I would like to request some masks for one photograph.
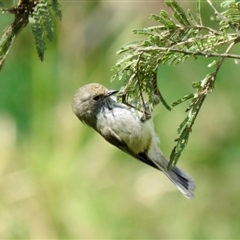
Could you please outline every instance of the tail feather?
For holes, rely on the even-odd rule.
[[[177,167],[173,167],[169,170],[168,167],[169,161],[164,157],[160,149],[156,145],[152,145],[148,152],[140,153],[136,155],[133,154],[133,156],[147,164],[163,172],[176,186],[180,191],[186,198],[190,199],[194,198],[194,190],[196,189],[196,185],[194,179],[186,173]]]
[[[192,192],[196,189],[196,185],[194,179],[188,175],[180,169],[176,167],[172,167],[172,169],[171,170],[165,169],[161,169],[166,176],[172,181],[181,192],[184,196],[190,199],[194,198],[194,193]]]
[[[186,198],[190,199],[194,198],[194,190],[196,189],[196,185],[194,179],[186,173],[177,167],[172,167],[169,171],[168,166],[168,161],[161,153],[160,158],[156,159],[158,160],[153,161],[157,168],[163,172],[174,184]]]

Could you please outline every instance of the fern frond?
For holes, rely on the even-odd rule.
[[[44,36],[44,29],[42,24],[41,23],[41,22],[36,21],[35,23],[31,25],[32,32],[35,40],[37,52],[40,59],[42,62],[44,59],[44,53],[46,49],[46,46]],[[36,19],[37,18],[33,19],[36,20]]]
[[[5,30],[0,40],[0,70],[13,43],[15,38],[20,31],[30,23],[32,31],[34,37],[39,58],[42,60],[44,59],[44,54],[46,47],[45,39],[52,41],[53,39],[53,22],[50,11],[52,9],[55,14],[58,18],[62,17],[60,7],[58,0],[52,0],[50,5],[47,0],[18,0],[20,1],[13,0],[13,6],[9,8],[0,9],[4,13],[14,14],[15,18],[13,23],[8,27]],[[4,1],[0,0],[0,6],[2,6]]]
[[[62,13],[60,9],[60,3],[59,5],[58,0],[51,0],[51,5],[52,9],[55,14],[56,18],[57,16],[61,21],[62,17]]]
[[[53,39],[53,25],[51,15],[49,11],[48,4],[45,0],[39,0],[39,1],[33,12],[31,16],[31,20],[30,20],[32,31],[36,44],[38,55],[41,61],[43,61],[44,57],[44,53],[46,49],[45,39],[45,35],[46,36],[48,40],[52,41]]]

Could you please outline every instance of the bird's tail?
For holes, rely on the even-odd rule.
[[[193,191],[195,190],[196,186],[194,179],[190,176],[184,172],[180,169],[176,167],[172,167],[170,170],[166,169],[162,169],[163,173],[172,181],[181,192],[184,196],[190,199],[194,198],[194,194]]]
[[[194,190],[196,189],[196,185],[194,179],[186,173],[177,167],[173,167],[170,169],[168,169],[168,161],[162,154],[161,159],[161,164],[159,164],[159,161],[154,161],[155,165],[171,180],[180,191],[186,198],[190,199],[194,198]]]

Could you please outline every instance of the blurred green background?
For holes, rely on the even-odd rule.
[[[190,201],[184,198],[163,174],[137,161],[110,145],[91,129],[80,123],[71,110],[72,97],[77,88],[87,83],[98,82],[111,89],[117,89],[121,87],[122,82],[109,82],[111,75],[110,68],[118,58],[115,53],[123,44],[140,38],[130,33],[133,29],[155,25],[156,23],[148,19],[150,13],[159,13],[164,6],[162,1],[62,1],[63,20],[55,22],[55,41],[48,44],[44,62],[39,62],[29,26],[23,30],[16,40],[0,73],[0,238],[11,239],[37,238],[80,239],[161,239],[186,238],[191,239],[236,238],[240,237],[240,214],[239,159],[240,153],[239,98],[240,81],[237,75],[239,67],[233,60],[227,60],[222,68],[214,91],[205,102],[196,123],[187,149],[177,165],[194,177],[197,183],[196,198]],[[159,83],[164,98],[170,103],[191,92],[191,82],[203,79],[209,70],[206,65],[213,59],[201,59],[197,61],[190,59],[184,64],[174,67],[161,66],[159,70]],[[185,116],[186,103],[169,112],[162,105],[156,108],[154,119],[156,131],[161,137],[161,148],[168,157],[177,137],[176,129]],[[0,26],[1,32],[12,21],[13,16],[6,14],[0,14]],[[204,22],[209,21],[212,13],[207,4],[203,4]],[[194,1],[181,2],[184,7],[193,7]],[[235,48],[233,53],[238,54],[240,48]]]

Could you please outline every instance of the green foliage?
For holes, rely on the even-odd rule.
[[[53,25],[51,16],[49,11],[47,2],[44,0],[39,0],[39,2],[32,13],[30,21],[33,35],[35,39],[38,55],[41,61],[43,61],[44,57],[44,53],[46,49],[45,39],[45,35],[46,36],[48,40],[52,41],[53,39]]]
[[[54,40],[53,39],[53,23],[51,15],[49,5],[52,9],[55,14],[55,16],[61,19],[62,15],[58,1],[59,0],[52,0],[50,6],[47,1],[48,0],[39,0],[37,5],[34,10],[31,16],[30,20],[32,31],[33,34],[35,39],[38,55],[41,61],[43,61],[44,57],[44,53],[46,49],[45,37],[50,41]]]
[[[0,40],[0,70],[13,43],[15,38],[21,30],[25,27],[30,23],[31,24],[32,32],[34,37],[39,58],[42,60],[44,59],[44,54],[46,47],[45,38],[51,41],[53,40],[53,21],[51,16],[50,9],[55,13],[55,16],[61,19],[61,12],[59,6],[58,0],[52,0],[50,5],[47,0],[39,0],[35,1],[25,0],[19,0],[16,5],[16,1],[11,8],[5,9],[0,9],[3,13],[7,13],[14,14],[15,18],[13,23],[8,26],[5,30]],[[1,0],[0,4],[3,2]]]
[[[5,32],[0,40],[0,71],[2,67],[9,50],[11,47],[15,38],[15,36],[11,30],[10,28],[6,31]]]
[[[235,58],[239,59],[240,55],[232,55],[228,53],[235,43],[239,42],[240,18],[240,6],[238,2],[232,1],[224,1],[221,6],[228,9],[220,14],[210,0],[207,1],[214,12],[216,20],[219,24],[219,29],[215,29],[208,26],[203,25],[201,14],[201,1],[197,0],[196,5],[195,14],[189,10],[185,10],[174,0],[165,0],[166,5],[171,8],[173,12],[173,16],[163,10],[158,14],[153,14],[149,17],[158,23],[158,25],[142,29],[134,30],[133,34],[141,34],[146,37],[142,40],[130,43],[122,47],[117,53],[123,55],[112,68],[115,72],[111,79],[124,80],[124,85],[119,94],[121,100],[125,102],[131,101],[138,102],[135,107],[145,113],[144,102],[148,101],[150,106],[150,110],[153,110],[153,106],[158,103],[154,100],[159,96],[165,106],[168,106],[164,100],[159,90],[156,92],[157,70],[161,64],[170,66],[174,66],[184,62],[191,57],[195,60],[197,60],[196,56],[212,57],[216,57],[220,60],[214,61],[208,66],[215,68],[212,72],[207,75],[203,80],[192,84],[193,88],[197,92],[188,94],[175,102],[172,106],[175,106],[190,99],[189,106],[187,110],[187,116],[178,128],[179,137],[170,157],[170,162],[169,167],[175,165],[186,146],[193,126],[203,103],[206,97],[213,89],[217,74],[225,58]],[[225,51],[219,54],[219,51],[219,46],[225,46]],[[144,99],[144,94],[148,96]]]
[[[59,6],[58,0],[53,0],[51,1],[51,5],[53,12],[54,12],[56,17],[57,17],[61,20],[62,17],[62,13],[60,9],[60,4]]]
[[[240,12],[240,2],[238,1],[230,0],[232,1],[226,1],[222,2],[221,6],[224,8],[228,9],[220,14],[223,16],[221,24],[222,24],[222,27],[226,28],[230,28],[230,27],[237,31],[240,30],[240,24],[239,20]]]
[[[240,126],[239,121],[240,117],[238,96],[240,85],[237,74],[239,66],[230,59],[219,73],[214,93],[206,101],[193,129],[187,151],[183,154],[178,165],[195,178],[197,182],[196,197],[192,202],[184,198],[163,174],[139,162],[107,143],[91,129],[81,124],[71,111],[70,102],[72,95],[80,85],[97,81],[110,88],[120,86],[122,81],[109,84],[109,66],[114,63],[115,55],[110,51],[116,47],[116,41],[124,43],[131,29],[131,22],[138,26],[146,21],[146,13],[151,10],[160,11],[161,1],[138,1],[124,9],[124,19],[119,22],[119,2],[115,3],[116,9],[111,4],[92,6],[93,1],[70,3],[58,2],[66,7],[63,18],[64,24],[57,24],[58,31],[54,35],[54,39],[64,41],[69,49],[62,49],[60,55],[58,44],[52,44],[51,49],[47,49],[45,59],[47,63],[41,64],[36,55],[35,44],[26,45],[26,39],[32,38],[31,30],[22,32],[16,40],[17,48],[11,49],[12,53],[8,56],[0,76],[0,207],[0,239],[162,239],[238,239],[240,235],[239,175],[240,163],[239,158]],[[203,78],[204,65],[215,59],[199,58],[198,63],[189,59],[186,64],[181,64],[177,68],[160,66],[159,87],[165,98],[171,103],[183,95],[197,90],[183,89],[187,83],[180,89],[174,87],[175,83],[179,86],[184,80],[181,74],[194,75],[196,87]],[[68,34],[85,28],[86,24],[95,23],[95,27],[102,28],[102,22],[96,22],[96,11],[101,19],[102,14],[112,22],[104,30],[105,41],[96,41],[90,58],[86,46],[90,47],[92,43],[81,44],[74,34]],[[173,142],[168,141],[168,136],[174,134],[174,129],[169,131],[173,123],[180,123],[179,112],[184,106],[174,107],[170,113],[160,104],[162,114],[156,114],[154,120],[166,153]],[[204,0],[201,17],[204,23],[209,21],[210,12]],[[75,53],[77,43],[82,56],[69,57]],[[188,1],[185,5],[194,7],[193,1]],[[171,76],[171,83],[162,79]],[[84,19],[84,21],[73,21],[73,19]],[[215,70],[213,65],[208,71]],[[0,21],[4,29],[2,17]],[[85,36],[84,43],[89,37]],[[175,96],[181,91],[182,95]],[[10,21],[11,16],[6,15]]]

